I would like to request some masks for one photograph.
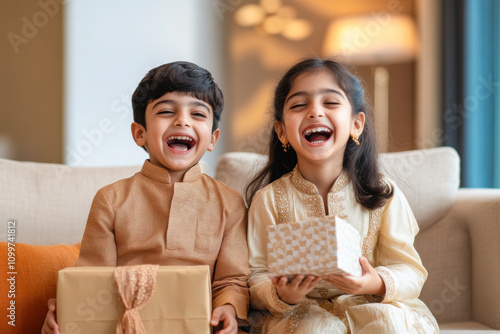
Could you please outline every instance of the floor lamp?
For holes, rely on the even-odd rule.
[[[335,18],[330,24],[327,31],[323,49],[324,54],[328,56],[334,56],[341,61],[355,65],[369,65],[373,67],[375,124],[379,139],[379,151],[388,152],[389,136],[389,71],[383,66],[385,65],[411,61],[415,58],[417,46],[417,34],[414,20],[409,15],[397,15],[386,12],[382,12],[368,15]]]

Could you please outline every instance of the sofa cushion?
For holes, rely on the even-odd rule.
[[[424,230],[444,217],[450,210],[455,201],[460,181],[460,163],[458,153],[451,147],[441,147],[437,148],[381,154],[380,164],[383,172],[396,182],[405,195],[419,224],[421,230]]]
[[[16,237],[18,242],[43,245],[58,244],[73,244],[81,240],[92,200],[97,190],[102,187],[119,179],[132,176],[141,167],[111,167],[93,168],[73,167],[57,164],[11,161],[13,160],[0,159],[0,221],[17,220],[18,231]],[[0,240],[7,240],[6,229],[0,229]]]
[[[8,309],[11,304],[11,300],[15,300],[15,319],[15,328],[8,324],[11,318],[4,318],[0,324],[0,333],[11,333],[14,328],[17,333],[40,333],[48,309],[47,304],[48,299],[56,297],[57,274],[59,270],[67,267],[74,266],[79,255],[80,244],[70,245],[56,245],[48,246],[32,245],[21,243],[15,243],[14,248],[9,251],[15,255],[12,259],[13,267],[8,262],[9,249],[9,244],[5,242],[0,242],[0,260],[3,278],[5,273],[10,280],[4,279],[0,280],[0,290],[2,294],[0,298],[0,306],[3,311],[7,310],[7,317],[12,313]],[[8,274],[13,271],[17,274]]]
[[[447,147],[436,148],[402,152],[381,154],[380,164],[383,172],[396,182],[406,196],[422,230],[427,228],[445,215],[450,209],[454,202],[459,185],[459,160],[458,155],[454,149]],[[261,154],[244,152],[231,152],[223,155],[219,160],[215,178],[225,183],[230,187],[239,191],[244,194],[246,187],[253,177],[267,162],[267,157]]]

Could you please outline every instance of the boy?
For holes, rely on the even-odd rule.
[[[246,321],[248,302],[247,277],[249,273],[246,239],[246,211],[241,195],[200,171],[199,162],[206,150],[212,151],[219,136],[218,122],[223,108],[223,95],[208,71],[189,62],[174,62],[152,69],[139,84],[132,97],[134,116],[132,134],[136,144],[144,148],[149,155],[140,172],[130,178],[118,181],[99,190],[94,198],[83,237],[77,266],[117,266],[147,264],[172,265],[209,265],[212,279],[213,309],[210,325],[222,327],[218,334],[237,333],[238,321]],[[55,318],[55,301],[51,300],[42,333],[59,333]]]

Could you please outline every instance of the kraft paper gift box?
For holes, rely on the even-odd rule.
[[[211,314],[211,280],[208,266],[163,266],[158,268],[155,285],[150,300],[139,312],[140,317],[147,333],[211,333],[209,322]],[[57,322],[63,334],[90,333],[95,334],[106,333],[116,333],[117,322],[124,312],[113,277],[113,273],[116,268],[108,267],[74,267],[61,270],[58,275],[57,296]]]
[[[268,271],[271,276],[285,276],[292,277],[297,274],[324,276],[330,274],[348,274],[361,277],[362,270],[359,260],[361,253],[361,238],[359,232],[351,225],[338,217],[326,216],[296,223],[273,225],[268,227],[268,241],[267,245],[268,257]]]

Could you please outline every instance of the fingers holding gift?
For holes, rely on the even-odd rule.
[[[355,295],[365,294],[369,294],[383,296],[385,293],[385,285],[383,281],[365,257],[360,257],[359,261],[363,269],[363,273],[362,276],[358,277],[350,275],[342,275],[332,274],[325,277],[325,281],[331,284],[337,288],[347,293]]]
[[[272,278],[273,283],[276,287],[277,293],[281,300],[288,304],[292,305],[297,303],[309,293],[316,285],[320,280],[321,282],[321,277],[317,277],[312,275],[305,276],[303,275],[296,275],[290,282],[285,276]]]

